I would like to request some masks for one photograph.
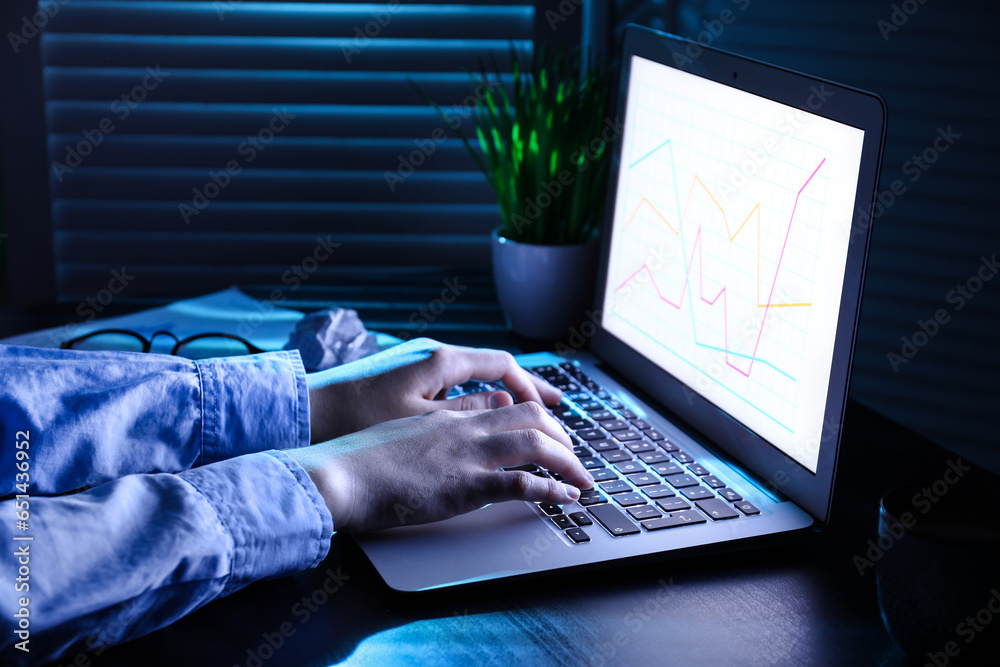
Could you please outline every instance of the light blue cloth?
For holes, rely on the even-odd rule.
[[[0,345],[0,664],[38,663],[106,647],[163,627],[212,600],[260,579],[281,576],[318,564],[328,552],[333,527],[329,511],[305,471],[281,451],[309,444],[308,395],[303,367],[296,351],[197,362],[163,355],[70,351]],[[16,648],[23,613],[28,613],[29,654]],[[18,527],[17,495],[28,495],[27,531]],[[17,451],[28,451],[27,478],[19,476]]]

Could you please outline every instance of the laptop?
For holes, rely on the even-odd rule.
[[[632,25],[625,36],[618,110],[622,131],[614,146],[594,308],[578,329],[590,350],[518,356],[521,365],[563,389],[566,398],[553,412],[573,438],[577,454],[598,482],[573,505],[557,506],[520,502],[497,503],[439,523],[396,527],[355,537],[388,586],[399,591],[416,591],[642,559],[663,559],[752,546],[823,527],[829,517],[864,275],[872,210],[883,148],[886,113],[883,101],[876,95]],[[529,464],[525,469],[541,476],[549,473]]]

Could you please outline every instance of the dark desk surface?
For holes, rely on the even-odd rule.
[[[211,604],[170,627],[95,657],[93,665],[147,665],[151,664],[228,666],[361,664],[564,665],[710,664],[714,665],[905,664],[901,651],[894,646],[880,622],[873,569],[860,576],[852,560],[876,534],[878,499],[883,492],[902,483],[935,480],[944,472],[948,454],[857,403],[850,403],[831,526],[789,546],[540,579],[408,597],[389,591],[349,537],[336,535],[329,557],[319,568],[282,579],[261,582]],[[307,614],[300,600],[311,597],[317,605]]]

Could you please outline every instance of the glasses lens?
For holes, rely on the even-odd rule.
[[[182,345],[177,352],[178,356],[182,356],[191,359],[200,359],[214,357],[221,357],[245,355],[251,353],[244,342],[224,337],[206,337],[193,340]]]
[[[139,352],[143,352],[143,344],[141,340],[131,335],[115,333],[103,333],[75,342],[71,348],[79,350],[118,351]]]

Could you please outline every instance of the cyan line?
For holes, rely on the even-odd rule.
[[[689,278],[686,282],[687,292],[692,328],[692,336],[696,345],[750,359],[765,364],[795,382],[796,379],[770,362],[752,356],[734,352],[698,342],[696,320],[693,309],[693,298],[691,294],[691,288],[690,271],[687,262],[686,246],[682,231],[679,235],[682,247],[682,260],[684,264],[685,274]],[[673,153],[671,139],[668,139],[651,151],[632,164],[630,168],[661,148],[669,145],[670,160],[672,177],[674,187],[678,226],[680,226],[681,214],[676,175],[675,158]]]
[[[657,151],[665,146],[671,142],[670,138],[655,148],[651,151],[644,155],[634,162],[629,165],[630,169],[634,167]]]
[[[751,355],[745,354],[706,344],[695,341],[696,345],[747,359],[766,365],[785,376],[794,382],[798,382],[796,379],[767,360]]]
[[[684,356],[663,343],[626,318],[616,312],[616,313],[621,320],[641,335],[651,340],[681,361],[687,364],[708,379],[714,382],[737,398],[775,423],[782,428],[793,434],[796,432],[787,426],[764,410],[736,392],[721,381],[707,373]]]

